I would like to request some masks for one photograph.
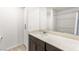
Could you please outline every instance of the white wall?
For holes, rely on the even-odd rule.
[[[28,25],[28,31],[32,31],[42,29],[47,29],[47,9],[45,8],[34,7],[25,8],[27,9],[27,17],[26,15],[27,19],[26,18]]]
[[[0,49],[3,49],[4,50],[16,45],[22,42],[23,42],[23,28],[22,30],[23,26],[23,17],[24,13],[23,12],[23,8],[19,8],[15,7],[17,8],[12,7],[14,8],[10,7],[3,7],[5,8],[0,7],[0,34],[3,38],[4,39],[0,40]]]
[[[77,12],[76,15],[77,15],[76,18],[75,30],[75,34],[78,35],[79,35],[79,12]]]
[[[78,36],[79,34],[79,20],[78,22]]]
[[[47,19],[47,8],[42,7],[40,8],[39,9],[39,29],[44,30],[48,29],[47,28],[47,24],[48,26],[47,22],[48,24]]]
[[[32,8],[28,7],[30,8],[27,8],[27,12],[28,10],[27,15],[28,16],[27,19],[28,27],[28,31],[32,31],[40,29],[39,28],[39,8],[37,8],[31,7]]]
[[[17,10],[17,14],[18,26],[18,44],[23,44],[24,42],[24,8],[18,8]]]

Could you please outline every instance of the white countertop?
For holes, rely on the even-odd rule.
[[[33,31],[35,32],[31,32],[30,35],[34,35],[33,36],[38,38],[43,41],[48,43],[56,47],[65,51],[79,51],[79,36],[76,36],[69,34],[57,32],[49,31],[45,34],[44,34],[40,31]]]

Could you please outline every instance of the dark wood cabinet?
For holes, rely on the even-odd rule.
[[[36,41],[37,48],[36,46],[36,51],[45,51],[45,48],[44,50],[45,46],[45,42],[42,41],[38,39]]]
[[[62,51],[62,50],[58,48],[47,43],[46,44],[46,51]]]
[[[30,39],[29,42],[29,51],[36,51],[36,43],[32,40],[34,39],[28,38]]]
[[[29,35],[29,51],[62,51],[62,50],[58,48],[47,43],[31,35]]]
[[[44,47],[45,49],[45,42],[44,42],[37,38],[30,35],[29,36],[29,51],[45,51]]]

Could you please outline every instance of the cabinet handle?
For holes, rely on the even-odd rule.
[[[25,25],[25,31],[26,29],[26,23]]]

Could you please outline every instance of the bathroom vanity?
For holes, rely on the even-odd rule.
[[[79,36],[71,35],[73,34],[62,33],[58,32],[48,31],[45,33],[44,33],[41,31],[35,31],[30,33],[29,34],[29,51],[79,51]]]
[[[29,35],[29,51],[60,51],[62,50],[52,45],[48,44],[48,43],[41,40],[31,35]]]

